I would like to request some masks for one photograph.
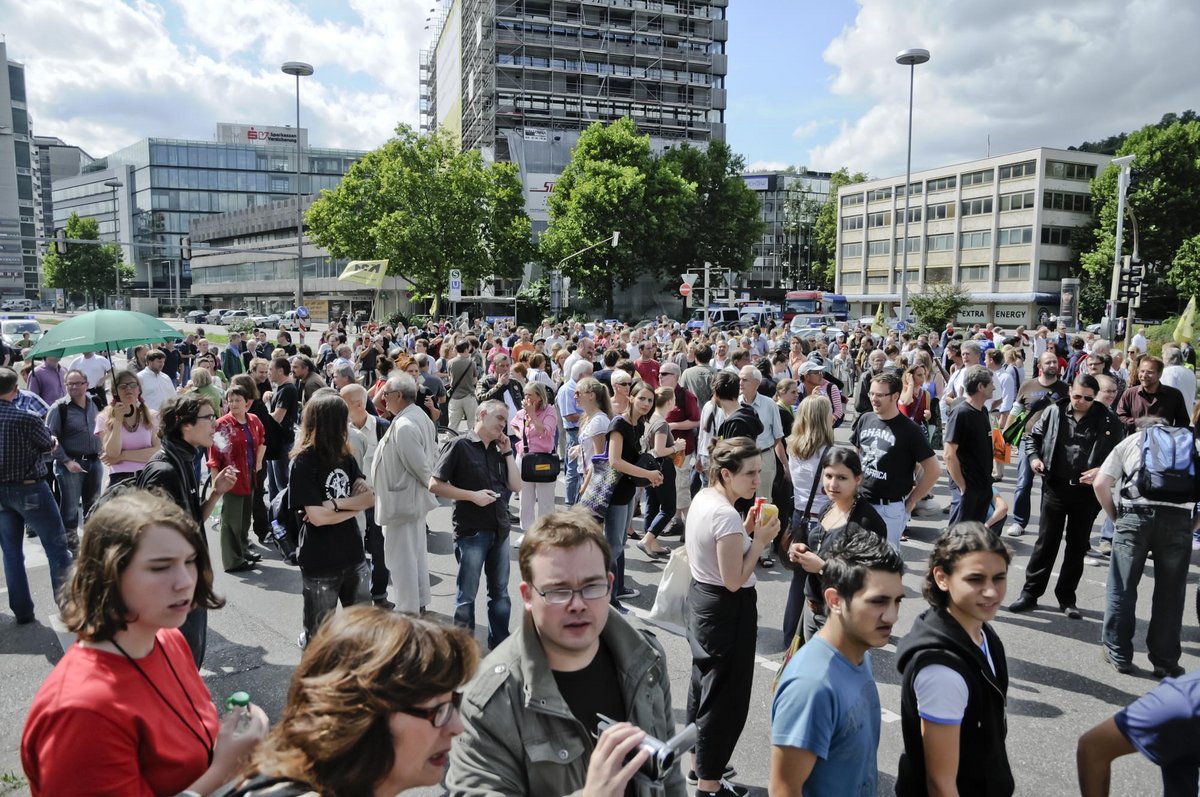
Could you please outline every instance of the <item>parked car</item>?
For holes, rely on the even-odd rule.
[[[223,309],[214,309],[208,314],[205,320],[206,323],[215,325],[219,325],[223,316],[231,310],[221,308]]]
[[[0,311],[15,312],[31,312],[34,308],[34,301],[29,299],[22,298],[6,300],[0,305]]]
[[[251,319],[249,312],[245,310],[229,310],[222,315],[219,323],[224,326],[226,326],[240,319]]]
[[[187,313],[185,317],[185,322],[197,324],[207,323],[208,311],[202,310],[192,310]]]
[[[729,330],[736,326],[741,327],[740,312],[737,308],[727,307],[709,307],[708,312],[708,326],[721,330]],[[685,326],[688,330],[704,328],[705,323],[705,311],[701,308],[697,308]]]
[[[282,330],[295,331],[299,329],[299,321],[294,310],[288,310],[280,316],[275,328]]]
[[[20,348],[26,345],[23,341],[28,334],[29,346],[36,342],[44,333],[40,325],[32,315],[25,315],[21,316],[0,317],[0,335],[5,345],[14,348]]]
[[[266,315],[252,316],[256,328],[269,329],[278,329],[281,318],[280,314],[270,314]]]

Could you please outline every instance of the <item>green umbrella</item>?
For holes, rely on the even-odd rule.
[[[28,355],[30,359],[43,359],[49,356],[63,357],[67,355],[93,351],[110,351],[140,344],[166,342],[181,336],[180,332],[159,319],[140,312],[112,310],[96,310],[69,319],[53,327],[40,338]]]

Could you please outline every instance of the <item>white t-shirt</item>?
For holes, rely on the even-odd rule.
[[[947,666],[939,664],[931,664],[921,669],[914,678],[914,688],[916,696],[919,716],[927,721],[937,724],[950,725],[961,724],[969,698],[969,692],[965,680],[958,672]],[[980,647],[994,675],[995,666],[988,647],[986,636],[982,636]]]
[[[789,469],[794,491],[794,507],[796,512],[803,512],[809,499],[822,455],[826,449],[822,448],[813,456],[806,459],[801,459],[789,453],[788,458]],[[813,497],[811,511],[812,515],[818,515],[830,501],[818,480],[816,492]]]
[[[105,357],[98,355],[88,358],[81,354],[68,365],[68,370],[80,370],[88,380],[88,387],[93,388],[104,384],[104,380],[111,368],[110,361]]]
[[[581,451],[581,460],[584,467],[590,467],[592,456],[604,452],[604,444],[597,450],[593,445],[593,438],[598,435],[606,435],[611,424],[611,419],[602,411],[598,411],[582,429],[579,439]]]
[[[686,520],[686,547],[692,577],[698,582],[715,586],[724,586],[717,560],[717,543],[726,537],[737,535],[741,537],[743,554],[750,548],[752,541],[745,531],[742,520],[734,506],[712,487],[700,491],[692,501]],[[752,573],[742,587],[753,587],[756,583],[756,576]]]

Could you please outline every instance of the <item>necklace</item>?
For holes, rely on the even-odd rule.
[[[166,653],[164,649],[164,658],[182,693],[205,735],[204,739],[167,698],[154,682],[122,646],[113,639],[112,643],[123,656],[127,659],[163,702],[205,749],[207,756],[207,762],[210,767],[213,760],[214,740]],[[156,638],[150,655],[158,648]]]
[[[133,422],[132,426],[128,423],[127,419],[123,418],[121,420],[123,427],[130,432],[135,432],[138,428],[141,422],[136,412],[133,415]]]

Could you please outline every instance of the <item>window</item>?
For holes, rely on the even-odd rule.
[[[891,249],[889,240],[868,241],[868,256],[875,256],[890,254]]]
[[[920,253],[920,237],[908,237],[908,253]],[[903,251],[901,247],[902,245],[902,238],[895,238],[895,251],[899,253]]]
[[[951,276],[951,269],[948,267],[943,267],[939,268],[926,268],[925,275],[925,283],[946,283],[950,282]]]
[[[1074,228],[1046,226],[1041,229],[1041,244],[1066,246],[1070,245],[1070,241]]]
[[[1031,160],[1021,163],[1005,166],[1001,166],[999,170],[999,179],[1002,180],[1014,179],[1036,175],[1036,161]]]
[[[846,231],[863,229],[864,225],[864,217],[861,215],[856,215],[854,216],[844,216],[842,219],[842,230]]]
[[[959,278],[960,282],[986,282],[988,279],[988,273],[989,267],[985,265],[981,266],[961,266],[959,270]]]
[[[957,177],[953,176],[926,181],[926,191],[931,192],[954,189],[956,186]]]
[[[849,243],[843,244],[841,253],[843,258],[861,258],[863,254],[863,246],[861,242]]]
[[[912,195],[919,195],[923,193],[923,183],[916,183],[914,184],[910,184]],[[900,197],[904,196],[904,185],[899,185],[894,188],[895,196]]]
[[[885,274],[869,274],[867,278],[867,285],[886,285],[889,277]]]
[[[892,189],[890,188],[879,189],[873,190],[867,193],[867,202],[881,201],[891,199],[892,195]]]
[[[950,233],[938,235],[931,235],[926,237],[926,252],[947,251],[953,250],[954,235]]]
[[[1087,181],[1095,177],[1096,167],[1090,164],[1071,163],[1056,161],[1047,161],[1046,168],[1046,176],[1059,179]]]
[[[1026,209],[1030,209],[1034,207],[1034,191],[1000,195],[1000,211],[1002,212]]]
[[[890,226],[891,222],[891,212],[888,211],[873,213],[867,215],[867,226],[871,228],[886,226]]]
[[[991,246],[991,230],[981,231],[963,232],[961,236],[961,249],[968,249],[987,248]]]
[[[999,264],[997,267],[997,281],[1029,280],[1029,264]]]
[[[1032,233],[1032,227],[1023,227],[1001,228],[998,232],[997,240],[999,246],[1008,246],[1028,244],[1032,242],[1033,238]]]
[[[848,207],[863,204],[864,196],[862,193],[843,196],[840,201],[842,207]]]
[[[954,203],[946,203],[937,205],[931,205],[928,207],[927,220],[932,221],[955,218],[955,207]]]
[[[1043,208],[1048,209],[1062,210],[1074,212],[1090,213],[1092,209],[1092,203],[1090,194],[1085,194],[1045,191],[1043,197]]]
[[[1058,281],[1072,276],[1071,265],[1069,262],[1056,261],[1041,261],[1039,265],[1039,280]]]
[[[965,188],[971,186],[992,183],[994,175],[994,170],[989,169],[963,174],[961,177],[961,185]]]
[[[848,272],[842,274],[842,287],[857,287],[861,285],[862,275],[860,272]]]
[[[991,214],[993,209],[993,201],[991,197],[968,200],[962,200],[961,214],[964,216],[987,214]]]
[[[918,206],[917,207],[913,207],[908,210],[907,219],[909,223],[918,223],[922,220],[923,212],[923,208]]]

